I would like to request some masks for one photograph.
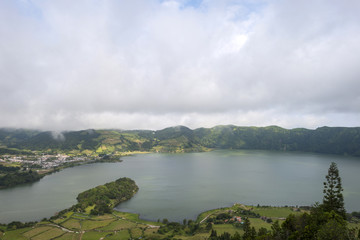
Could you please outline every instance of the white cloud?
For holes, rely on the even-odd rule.
[[[24,1],[0,1],[0,36],[7,36],[0,39],[0,126],[39,128],[55,130],[91,128],[147,128],[154,129],[181,124],[196,127],[223,124],[250,125],[278,125],[286,127],[315,127],[323,125],[359,126],[360,97],[358,93],[360,72],[358,65],[360,61],[360,21],[358,1],[339,2],[334,0],[298,1],[203,1],[195,4],[190,1],[158,1],[154,0],[114,1],[76,1],[64,0],[46,1],[42,0]]]

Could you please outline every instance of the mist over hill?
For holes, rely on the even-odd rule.
[[[259,127],[242,127],[230,125],[212,127],[210,128],[200,128],[192,130],[184,126],[171,127],[156,131],[148,130],[87,130],[60,132],[40,131],[21,129],[0,129],[0,153],[4,153],[17,151],[22,152],[28,150],[51,151],[74,151],[88,153],[89,151],[101,154],[109,154],[115,152],[139,151],[162,152],[187,152],[206,151],[210,149],[252,149],[286,151],[298,151],[356,156],[360,156],[360,127],[355,127],[351,128],[345,127],[321,127],[314,130],[301,128],[291,129],[285,129],[277,126]]]

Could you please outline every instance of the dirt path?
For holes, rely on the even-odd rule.
[[[204,221],[211,215],[213,214],[208,214],[205,218],[200,221],[200,224],[204,222]]]

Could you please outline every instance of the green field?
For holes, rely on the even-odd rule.
[[[195,223],[200,223],[200,221],[206,218],[200,225],[199,231],[193,234],[187,233],[190,228],[187,226],[180,225],[183,230],[176,232],[171,230],[162,234],[158,231],[160,226],[168,226],[161,223],[141,220],[137,214],[120,212],[115,211],[113,214],[107,214],[100,216],[93,216],[71,212],[66,213],[51,222],[43,222],[38,224],[31,228],[26,228],[10,231],[6,231],[4,235],[0,237],[1,240],[45,240],[49,239],[64,240],[97,240],[101,239],[105,240],[126,239],[140,239],[163,239],[167,237],[186,240],[204,240],[210,237],[210,230],[205,230],[209,220],[215,220],[222,214],[231,214],[231,216],[239,216],[243,218],[248,217],[252,226],[257,230],[264,228],[270,231],[272,224],[261,219],[259,216],[265,216],[269,218],[283,222],[283,220],[278,220],[286,217],[290,214],[300,214],[299,210],[286,207],[258,207],[236,204],[231,207],[210,210],[200,214]],[[236,233],[243,234],[242,226],[230,222],[218,223],[211,225],[213,230],[216,230],[218,236],[226,231],[232,235]],[[360,228],[360,223],[349,223],[349,228]],[[249,217],[249,211],[260,215]],[[247,211],[245,215],[241,215],[242,209]]]
[[[52,228],[50,227],[46,226],[48,227],[41,227],[35,228],[31,230],[24,233],[23,235],[26,237],[30,238],[40,234],[49,230],[50,229]]]
[[[303,211],[297,211],[293,208],[289,207],[263,207],[259,206],[261,207],[251,207],[253,212],[260,214],[262,216],[264,216],[274,218],[286,218],[288,215],[293,214],[297,215],[303,213]]]
[[[61,229],[57,228],[52,228],[42,233],[31,238],[33,240],[42,240],[53,239],[62,235],[65,234]]]
[[[126,229],[130,229],[136,227],[137,225],[138,224],[127,220],[123,220],[121,219],[112,222],[106,226],[99,229],[99,230],[106,231],[117,231]]]
[[[66,228],[76,230],[81,229],[81,225],[80,220],[74,219],[70,219],[66,221],[61,224],[61,226],[65,227]]]
[[[110,234],[106,232],[99,232],[92,231],[88,232],[85,232],[82,237],[82,240],[99,240],[101,238],[105,237]]]
[[[61,236],[55,239],[58,240],[79,240],[80,238],[80,234],[70,233],[66,233]]]
[[[239,229],[230,224],[218,224],[213,226],[213,229],[217,231],[218,234],[223,234],[221,233],[227,232],[231,234],[232,235],[236,233],[234,232],[238,232],[242,234],[243,232],[243,230],[241,229]]]
[[[80,228],[84,231],[93,230],[91,229],[96,229],[109,225],[112,221],[113,223],[114,219],[108,220],[110,219],[104,220],[94,220],[90,219],[92,220],[86,220],[81,222],[82,228]]]

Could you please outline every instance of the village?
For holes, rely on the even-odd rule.
[[[94,162],[100,158],[92,156],[91,157],[85,156],[71,156],[64,154],[59,154],[53,155],[41,153],[36,155],[6,155],[0,156],[0,162],[12,164],[32,169],[32,168],[39,169],[39,168],[44,169],[49,169],[59,167],[66,164],[73,163],[85,163]]]

